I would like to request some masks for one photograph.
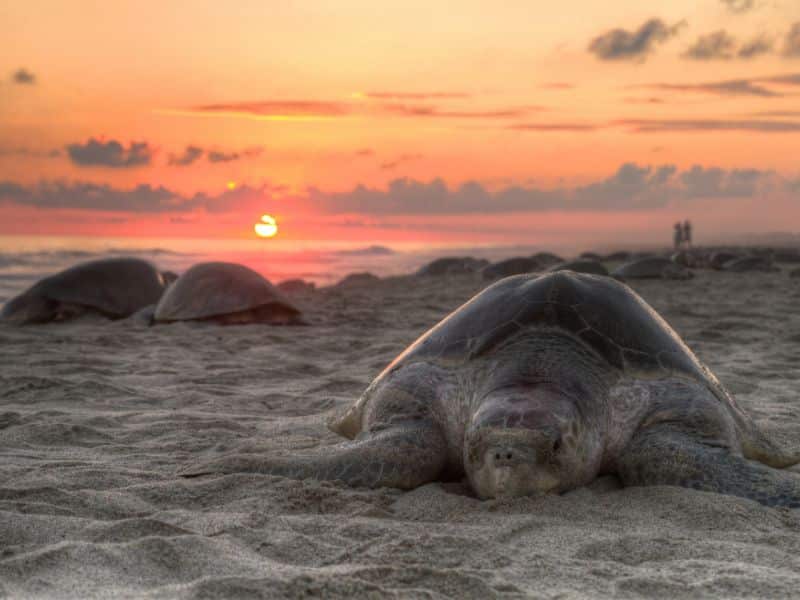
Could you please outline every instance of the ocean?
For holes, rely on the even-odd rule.
[[[181,273],[195,263],[209,261],[237,262],[256,270],[274,283],[293,278],[301,278],[321,286],[334,284],[350,273],[367,271],[381,277],[411,273],[434,258],[446,255],[467,255],[495,260],[517,255],[528,255],[542,248],[519,246],[498,246],[468,247],[403,244],[381,245],[305,241],[297,242],[270,240],[111,238],[86,237],[0,236],[0,305],[41,278],[81,262],[112,256],[136,256],[153,262],[160,269]]]

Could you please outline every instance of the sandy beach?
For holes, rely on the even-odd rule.
[[[464,275],[445,278],[396,277],[362,285],[323,288],[294,295],[311,327],[229,326],[196,323],[151,327],[131,319],[112,322],[97,318],[56,325],[0,329],[0,598],[365,598],[369,597],[482,598],[791,597],[800,591],[800,511],[766,507],[745,499],[672,487],[622,488],[611,476],[559,497],[480,502],[463,483],[433,483],[412,491],[352,489],[333,483],[246,474],[180,479],[178,470],[232,450],[279,452],[336,444],[340,439],[324,427],[327,415],[355,399],[384,366],[417,337],[486,285],[478,277]],[[657,309],[763,427],[790,444],[800,441],[800,279],[788,277],[786,266],[781,273],[698,272],[694,280],[633,282],[632,287]]]

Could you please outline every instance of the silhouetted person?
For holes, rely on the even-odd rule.
[[[684,232],[682,224],[679,222],[674,225],[674,245],[676,250],[680,250],[682,246],[684,238]]]
[[[690,222],[687,218],[683,225],[683,234],[682,232],[683,241],[687,249],[691,249],[692,231],[692,227]]]

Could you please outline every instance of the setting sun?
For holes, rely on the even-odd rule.
[[[274,237],[278,231],[277,223],[274,217],[267,214],[261,215],[261,222],[256,223],[254,226],[254,230],[259,237],[266,238]]]

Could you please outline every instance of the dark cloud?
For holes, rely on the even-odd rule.
[[[790,58],[800,58],[800,21],[793,24],[786,36],[784,42],[783,55]]]
[[[700,36],[694,44],[687,49],[683,56],[690,59],[697,60],[713,60],[718,59],[729,60],[734,58],[737,42],[735,38],[722,29],[708,34]]]
[[[228,153],[221,151],[209,151],[207,157],[209,162],[215,163],[228,162],[235,161],[241,158],[240,154],[236,152],[228,152]]]
[[[185,148],[183,153],[178,155],[170,154],[168,161],[168,165],[179,166],[187,166],[192,164],[198,160],[203,156],[204,151],[201,147],[190,145]]]
[[[744,131],[768,133],[791,133],[800,132],[800,121],[732,120],[698,119],[622,119],[614,122],[614,124],[629,128],[636,132],[678,132],[701,131]]]
[[[66,147],[69,158],[75,164],[79,166],[100,166],[114,168],[129,168],[147,165],[151,163],[154,151],[147,142],[132,142],[127,149],[119,142],[115,140],[103,141],[91,138],[84,144],[71,144]]]
[[[778,76],[774,76],[760,79],[760,81],[776,84],[782,85],[793,86],[800,86],[800,74],[796,73],[794,74],[787,74]]]
[[[12,74],[12,81],[17,84],[26,85],[34,85],[36,82],[36,76],[31,72],[24,68],[20,68]]]
[[[664,43],[676,34],[685,23],[681,22],[671,26],[659,18],[653,18],[644,23],[635,32],[619,28],[610,30],[594,38],[588,46],[588,51],[594,54],[601,60],[643,60],[654,50],[656,45]]]
[[[296,101],[267,101],[226,103],[202,105],[190,109],[195,112],[244,114],[248,115],[270,117],[331,117],[347,115],[351,109],[346,103],[305,100]]]
[[[363,95],[366,97],[372,99],[389,100],[393,99],[400,100],[415,100],[438,99],[460,99],[471,98],[470,94],[459,92],[398,92],[386,91],[384,92],[368,92]]]
[[[373,156],[375,153],[373,149],[367,148],[362,148],[364,149],[360,149],[355,152],[356,156]]]
[[[755,0],[721,0],[727,7],[731,12],[738,13],[743,13],[748,11],[754,8],[755,4]]]

